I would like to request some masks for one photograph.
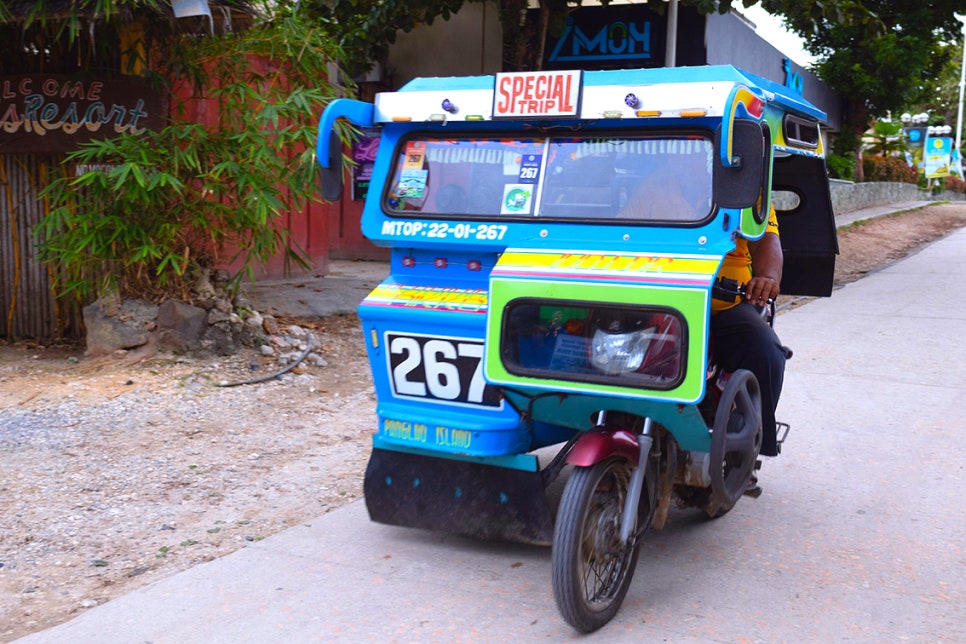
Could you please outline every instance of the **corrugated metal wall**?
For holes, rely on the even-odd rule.
[[[78,307],[70,302],[55,298],[49,267],[38,260],[35,230],[45,214],[45,205],[37,195],[47,183],[51,173],[62,173],[62,158],[58,156],[16,155],[0,155],[0,338],[11,340],[30,339],[40,341],[78,337],[80,327]]]

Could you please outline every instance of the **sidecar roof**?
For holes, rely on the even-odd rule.
[[[612,119],[661,119],[697,117],[724,117],[731,106],[732,93],[736,85],[744,86],[769,105],[814,121],[825,121],[826,114],[784,86],[730,66],[692,67],[593,71],[581,71],[579,107],[574,113],[536,113],[532,116],[563,116],[585,120]],[[373,123],[409,121],[483,121],[506,118],[494,109],[499,95],[494,76],[415,78],[396,92],[381,93],[376,96],[373,115]],[[636,105],[626,100],[630,94],[639,99]],[[529,72],[520,72],[519,76],[525,80]],[[448,102],[450,109],[443,108],[444,101]]]

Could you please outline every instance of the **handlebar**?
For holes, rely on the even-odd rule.
[[[746,292],[746,284],[740,283],[736,280],[720,277],[713,284],[711,293],[712,298],[727,302],[737,303],[738,299],[743,297]],[[774,319],[776,311],[776,302],[774,298],[768,298],[764,304],[758,307],[762,315],[771,325]]]
[[[728,302],[735,302],[736,299],[745,295],[747,285],[744,283],[740,283],[736,280],[720,277],[715,282],[712,287],[712,298]],[[774,298],[768,298],[766,304],[770,305],[774,304]]]

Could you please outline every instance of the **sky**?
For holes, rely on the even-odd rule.
[[[758,3],[746,9],[741,7],[739,2],[732,5],[756,25],[756,32],[765,40],[771,44],[794,62],[805,67],[814,60],[803,48],[801,38],[785,29],[782,25],[781,19],[765,12]]]

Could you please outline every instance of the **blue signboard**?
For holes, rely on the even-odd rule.
[[[551,36],[547,38],[543,68],[548,70],[571,69],[606,69],[660,67],[665,64],[667,23],[666,14],[660,14],[638,4],[601,7],[579,7],[568,15],[563,31],[556,37]],[[693,7],[679,8],[678,27],[678,65],[706,64],[706,55],[703,38],[705,17],[697,13]]]

